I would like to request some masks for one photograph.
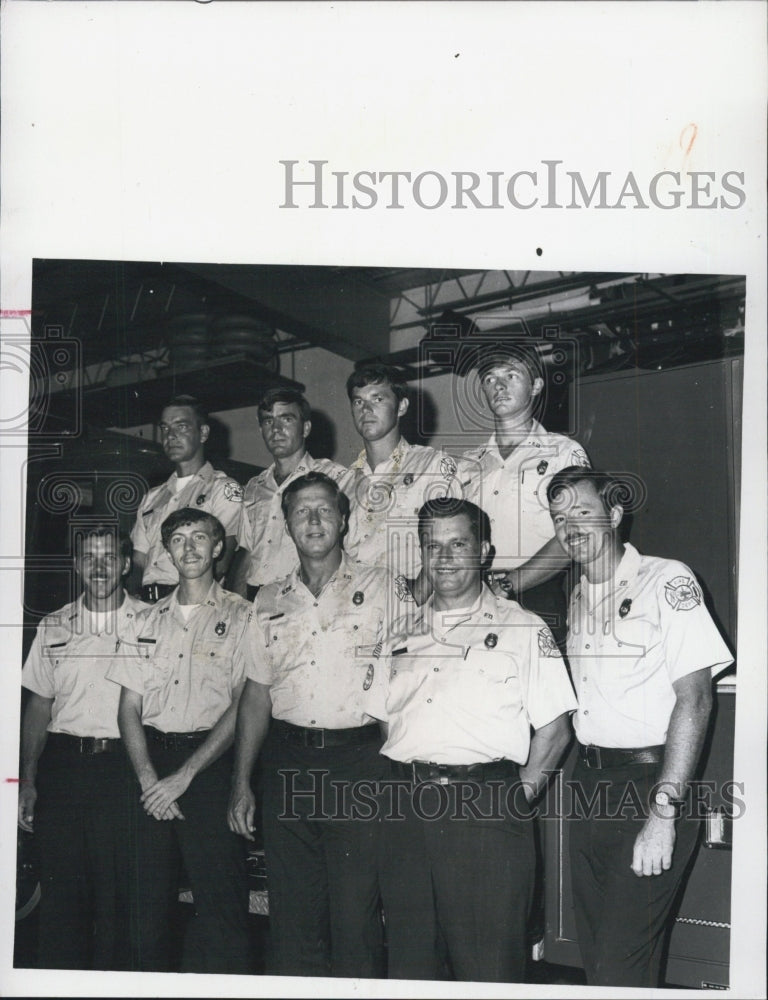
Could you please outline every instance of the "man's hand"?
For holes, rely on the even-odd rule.
[[[638,876],[658,875],[671,867],[676,833],[674,817],[668,818],[651,814],[635,840],[631,870]]]
[[[183,770],[173,773],[144,788],[141,797],[141,801],[146,812],[157,820],[168,819],[185,819],[176,801],[188,788],[191,780]]]
[[[249,841],[253,841],[255,802],[255,797],[250,787],[233,787],[230,796],[227,818],[229,827],[231,831],[244,837]]]
[[[18,824],[20,828],[30,833],[34,832],[33,827],[34,815],[37,793],[34,784],[28,781],[22,781],[19,786],[18,807]]]

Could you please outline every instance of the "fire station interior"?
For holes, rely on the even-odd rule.
[[[18,583],[24,610],[24,655],[40,617],[75,597],[71,544],[73,526],[110,517],[130,530],[141,495],[171,473],[154,428],[164,402],[180,392],[197,396],[209,410],[212,430],[206,457],[243,484],[271,461],[260,436],[255,407],[265,390],[277,385],[303,390],[313,409],[309,452],[349,465],[361,449],[349,413],[344,381],[357,364],[375,359],[394,365],[408,380],[412,397],[405,437],[457,453],[487,439],[492,428],[462,357],[479,342],[535,341],[547,378],[539,418],[547,429],[572,435],[586,448],[594,467],[632,475],[643,488],[629,537],[641,552],[682,560],[695,571],[716,624],[735,653],[745,289],[745,278],[732,275],[196,264],[39,259],[33,264],[28,461],[25,504],[25,571]],[[725,987],[728,983],[732,805],[717,793],[708,805],[701,844],[675,915],[666,966],[667,985]],[[583,983],[572,918],[565,827],[556,814],[556,782],[540,825],[544,902],[532,928],[531,982]],[[716,682],[715,708],[699,775],[721,787],[732,775],[736,669]],[[34,934],[34,846],[22,841],[19,866],[15,965],[23,965]],[[268,941],[268,897],[260,858],[251,858],[254,935],[261,947]]]

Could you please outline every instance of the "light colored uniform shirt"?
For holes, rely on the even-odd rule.
[[[48,731],[82,737],[120,738],[117,720],[120,686],[105,677],[111,666],[130,653],[124,644],[135,618],[147,605],[126,594],[120,607],[106,619],[102,618],[97,622],[85,607],[83,596],[43,619],[40,623],[22,672],[22,685],[42,697],[53,700]]]
[[[606,747],[635,748],[665,744],[670,716],[676,701],[673,683],[691,673],[708,667],[714,675],[734,661],[704,604],[701,591],[691,570],[680,562],[642,555],[628,542],[611,584],[607,585],[593,603],[585,576],[574,589],[569,605],[568,654],[579,703],[573,724],[580,743]]]
[[[283,490],[293,481],[311,471],[322,472],[337,483],[347,472],[346,468],[326,459],[315,459],[306,452],[295,470],[278,486],[274,474],[274,464],[249,481],[246,485],[244,499],[240,512],[237,536],[238,544],[251,553],[247,579],[249,585],[258,586],[283,578],[291,572],[299,562],[294,542],[286,531],[281,505]]]
[[[417,513],[426,500],[449,496],[459,498],[467,496],[478,473],[475,464],[426,446],[412,445],[402,438],[386,461],[378,464],[374,473],[367,462],[365,450],[361,451],[340,485],[350,499],[351,509],[348,531],[344,541],[345,550],[355,559],[373,565],[385,566],[397,577],[416,577],[422,564],[417,534]]]
[[[458,765],[508,759],[525,765],[530,751],[530,727],[539,728],[576,709],[576,700],[561,655],[549,630],[539,617],[521,608],[516,602],[498,598],[485,585],[475,607],[444,612],[434,611],[432,597],[416,612],[408,631],[387,643],[388,655],[380,661],[381,670],[369,692],[368,712],[389,724],[389,734],[381,753],[403,762],[421,761]]]
[[[222,523],[226,536],[236,536],[243,495],[242,487],[220,470],[215,470],[207,461],[180,491],[176,492],[177,473],[173,473],[165,483],[150,490],[143,499],[138,509],[136,521],[131,533],[132,542],[136,551],[146,553],[146,563],[142,580],[143,586],[151,583],[178,584],[178,573],[162,543],[161,528],[163,521],[174,511],[187,507],[205,511],[214,515]]]
[[[568,466],[590,466],[586,452],[577,442],[563,435],[547,432],[539,422],[534,420],[530,435],[512,450],[506,459],[502,459],[494,433],[485,446],[466,451],[464,457],[479,463],[480,473],[476,480],[476,490],[469,498],[488,513],[491,523],[491,539],[495,549],[493,568],[501,570],[513,569],[527,561],[555,535],[546,495],[548,484],[555,473]]]
[[[374,721],[363,708],[364,694],[373,681],[375,656],[384,637],[386,626],[400,604],[391,575],[383,568],[363,565],[342,554],[342,561],[337,571],[316,598],[301,580],[298,569],[283,580],[262,587],[255,601],[255,613],[251,628],[256,654],[248,675],[253,681],[270,686],[273,717],[297,725],[316,728],[339,729],[357,727]]]
[[[132,640],[134,655],[114,663],[108,674],[110,679],[142,696],[142,723],[164,732],[189,732],[210,730],[230,706],[235,692],[253,663],[253,648],[247,632],[252,613],[252,605],[214,582],[205,599],[186,620],[179,609],[176,590],[138,616]]]

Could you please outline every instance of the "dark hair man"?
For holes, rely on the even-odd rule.
[[[427,596],[419,577],[420,561],[414,515],[427,498],[438,496],[462,497],[473,488],[474,464],[426,446],[412,445],[401,435],[399,424],[410,406],[405,387],[395,370],[383,365],[368,365],[352,373],[347,382],[353,422],[365,445],[341,485],[352,501],[346,549],[353,557],[370,564],[386,566],[397,578],[399,591],[405,595],[411,591],[419,604]]]
[[[423,570],[433,592],[405,631],[387,644],[389,655],[369,692],[368,711],[389,726],[382,752],[389,760],[391,781],[406,785],[398,803],[403,818],[385,817],[381,825],[381,888],[387,929],[390,978],[438,979],[438,938],[443,938],[452,972],[459,981],[521,982],[525,966],[526,923],[532,899],[536,861],[530,803],[543,789],[569,738],[568,715],[577,705],[565,667],[553,637],[541,619],[493,593],[481,580],[492,542],[487,515],[472,502],[445,498],[428,501],[419,512],[419,534]]]
[[[306,451],[306,440],[311,431],[311,408],[305,397],[296,390],[277,388],[266,393],[258,407],[259,424],[264,442],[274,461],[270,467],[248,481],[240,513],[237,539],[239,547],[230,571],[231,589],[252,599],[258,587],[287,575],[298,562],[295,546],[285,527],[281,506],[282,493],[290,483],[311,471],[320,471],[338,482],[347,470],[329,459],[315,459]]]
[[[116,721],[120,687],[105,677],[110,667],[123,653],[123,642],[135,617],[144,606],[124,592],[123,581],[130,568],[131,542],[112,525],[88,527],[75,537],[74,569],[83,589],[79,599],[42,619],[22,673],[22,683],[29,693],[23,719],[18,818],[20,828],[35,834],[40,857],[39,968],[125,970],[130,968],[128,945],[128,853],[126,841],[130,774]]]
[[[165,483],[150,490],[140,503],[132,535],[137,586],[143,599],[152,603],[169,593],[178,582],[178,574],[160,536],[161,524],[173,512],[189,506],[213,514],[224,526],[226,539],[216,563],[215,574],[220,580],[225,574],[236,545],[237,526],[243,497],[242,487],[222,471],[216,470],[205,460],[204,447],[210,433],[207,412],[193,396],[180,395],[173,398],[162,411],[158,428],[163,449],[175,471]]]
[[[248,922],[248,888],[242,843],[229,832],[224,821],[232,759],[231,751],[237,704],[247,670],[253,667],[252,648],[246,633],[252,610],[244,599],[223,589],[213,578],[213,567],[224,543],[224,528],[213,515],[195,507],[174,511],[162,524],[162,540],[179,576],[178,588],[140,615],[135,625],[134,656],[113,665],[108,676],[123,686],[117,720],[140,787],[133,792],[132,839],[135,870],[132,904],[132,942],[135,966],[142,971],[168,971],[172,907],[178,894],[179,856],[183,861],[192,886],[196,913],[186,933],[181,971],[196,972],[247,973],[251,970]]]
[[[589,985],[657,988],[668,915],[695,846],[698,824],[679,810],[701,753],[711,709],[711,677],[733,661],[703,602],[701,590],[691,570],[681,562],[645,556],[619,537],[625,493],[617,479],[579,467],[562,470],[551,480],[547,492],[556,538],[583,573],[570,598],[567,649],[579,703],[574,722],[580,756],[573,776],[589,802],[599,784],[607,788],[606,815],[597,810],[569,822],[570,852],[577,935]]]
[[[482,393],[494,418],[494,432],[486,444],[465,453],[465,457],[479,463],[478,489],[471,497],[489,513],[495,546],[494,575],[501,574],[498,585],[530,610],[548,617],[560,645],[564,639],[564,603],[559,580],[553,580],[569,562],[554,536],[546,499],[546,485],[557,470],[572,465],[590,466],[587,455],[577,442],[563,435],[547,432],[534,415],[545,384],[535,345],[516,342],[508,345],[499,344],[480,350],[475,365]]]
[[[373,656],[397,600],[391,576],[383,568],[366,566],[349,558],[341,547],[349,507],[345,496],[329,477],[315,471],[292,481],[282,493],[286,527],[298,551],[299,565],[283,580],[263,586],[256,597],[252,640],[257,652],[239,706],[236,735],[236,760],[228,815],[230,829],[252,840],[255,801],[249,778],[258,753],[263,757],[263,829],[270,898],[270,935],[274,973],[290,975],[377,977],[382,974],[382,938],[375,849],[376,823],[353,817],[341,789],[376,781],[382,770],[380,729],[362,706],[374,676]]]

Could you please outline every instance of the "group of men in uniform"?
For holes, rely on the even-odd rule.
[[[587,790],[608,781],[614,803],[632,786],[645,807],[634,817],[585,814],[569,824],[578,938],[590,984],[658,986],[665,923],[696,839],[696,823],[679,813],[703,743],[711,703],[710,676],[732,662],[690,570],[682,564],[642,556],[621,538],[622,508],[613,478],[591,470],[584,450],[570,438],[546,432],[533,415],[545,384],[536,351],[518,347],[481,352],[476,371],[496,429],[487,444],[458,458],[405,440],[399,427],[410,403],[401,381],[384,365],[361,368],[347,382],[352,419],[364,447],[348,469],[306,453],[311,408],[299,393],[269,391],[257,409],[263,440],[275,462],[243,488],[204,460],[208,418],[191,397],[177,397],[162,411],[159,436],[175,473],[142,500],[132,535],[135,600],[123,588],[130,566],[130,542],[109,530],[88,531],[76,541],[75,568],[84,590],[78,601],[42,621],[21,678],[30,693],[23,721],[19,822],[41,840],[41,967],[169,969],[171,911],[182,857],[196,902],[181,970],[247,973],[251,968],[244,847],[256,828],[255,764],[261,766],[263,835],[269,882],[271,970],[279,974],[510,981],[524,979],[526,930],[535,874],[534,809],[575,728],[580,756],[575,777]],[[563,569],[574,562],[584,574],[570,597],[566,661]],[[64,932],[61,912],[76,901],[80,932]]]

